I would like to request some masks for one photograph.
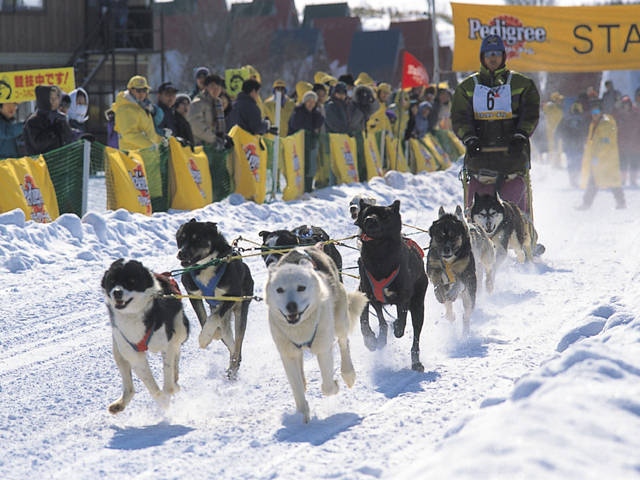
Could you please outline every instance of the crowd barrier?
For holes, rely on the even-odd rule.
[[[280,193],[285,201],[302,198],[305,186],[305,162],[310,160],[315,167],[315,184],[317,189],[328,185],[367,181],[390,170],[418,173],[445,169],[464,152],[464,147],[451,131],[441,130],[404,142],[383,131],[375,135],[317,134],[301,131],[275,142],[272,135],[255,136],[236,126],[229,133],[235,143],[232,150],[220,151],[212,147],[185,147],[174,138],[148,149],[126,152],[83,139],[40,156],[0,160],[0,214],[20,207],[28,220],[50,222],[63,213],[73,213],[81,216],[86,213],[90,178],[103,171],[106,191],[106,209],[115,210],[121,208],[146,215],[171,209],[192,210],[223,199],[234,192],[255,203],[262,203]]]

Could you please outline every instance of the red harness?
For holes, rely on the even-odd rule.
[[[390,285],[398,275],[400,266],[398,266],[390,275],[379,280],[375,279],[365,268],[365,273],[373,291],[374,297],[381,303],[385,303],[386,301],[384,293],[384,289]],[[424,258],[424,252],[420,246],[414,241],[408,238],[404,237],[402,239],[408,247],[414,250],[419,254],[421,258]],[[364,232],[360,236],[361,241],[364,242],[375,240]]]

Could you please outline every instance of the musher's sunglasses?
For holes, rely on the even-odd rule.
[[[484,54],[485,57],[501,57],[503,53],[504,52],[498,51],[489,51]]]

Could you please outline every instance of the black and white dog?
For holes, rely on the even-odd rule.
[[[140,378],[154,399],[163,407],[168,406],[170,395],[178,391],[178,368],[181,345],[186,341],[189,331],[189,323],[184,313],[181,300],[169,295],[179,293],[177,285],[164,276],[155,275],[138,261],[119,259],[114,262],[104,274],[101,283],[112,326],[113,354],[122,378],[123,390],[121,397],[109,405],[109,412],[115,414],[124,410],[135,393],[132,378],[132,370]],[[147,351],[163,353],[163,390],[160,389],[150,369],[146,353]]]
[[[206,297],[211,313],[207,315],[203,300],[198,298],[191,298],[190,302],[195,311],[202,329],[199,336],[199,346],[205,349],[213,339],[221,339],[230,352],[230,361],[227,373],[228,379],[235,379],[240,366],[243,340],[246,330],[249,305],[253,295],[254,283],[249,267],[239,258],[231,259],[225,258],[233,255],[233,250],[222,234],[218,231],[216,222],[199,222],[193,219],[179,227],[176,236],[177,245],[179,250],[177,256],[182,266],[188,269],[182,276],[182,283],[190,295]],[[235,336],[231,327],[233,313]],[[223,297],[236,297],[227,301]]]

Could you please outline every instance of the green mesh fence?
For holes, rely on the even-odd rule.
[[[84,141],[80,140],[73,143],[52,151],[45,153],[44,156],[51,179],[54,186],[59,208],[60,214],[67,213],[73,213],[82,217],[83,183],[83,171]]]
[[[232,193],[233,186],[227,163],[232,155],[232,151],[219,151],[210,145],[204,146],[204,151],[207,156],[209,164],[211,177],[212,181],[213,197],[214,202],[222,200]]]
[[[136,151],[138,152],[143,160],[146,173],[153,212],[166,212],[169,207],[168,184],[168,167],[170,152],[169,147],[162,145],[149,148]]]

